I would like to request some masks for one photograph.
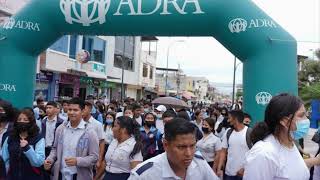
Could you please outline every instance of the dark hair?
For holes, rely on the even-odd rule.
[[[238,122],[243,123],[244,117],[244,115],[243,111],[239,110],[231,110],[229,113],[229,115],[237,120]]]
[[[180,135],[193,134],[196,139],[196,126],[192,123],[182,118],[174,118],[174,119],[166,123],[164,128],[165,134],[165,139],[168,141],[173,141],[176,137],[176,136]]]
[[[131,105],[127,105],[124,109],[124,113],[126,110],[131,110],[133,113],[133,107]]]
[[[84,105],[89,107],[90,108],[94,107],[93,106],[93,105],[90,101],[86,100],[84,103]]]
[[[17,138],[19,138],[19,133],[17,127],[16,129],[17,120],[18,122],[18,117],[21,113],[22,114],[26,115],[28,119],[31,122],[29,122],[31,125],[28,131],[28,138],[31,138],[36,136],[39,132],[39,127],[37,126],[35,117],[32,108],[23,108],[19,113],[14,123],[12,131],[12,135]]]
[[[82,111],[85,107],[85,102],[79,98],[72,98],[69,102],[69,104],[72,104],[79,105],[79,106]]]
[[[67,104],[69,104],[69,100],[63,100],[62,103],[62,105],[66,103]]]
[[[136,103],[135,103],[133,104],[132,105],[132,110],[134,111],[138,109],[141,109],[142,107],[142,106]]]
[[[104,114],[105,110],[105,106],[102,102],[98,101],[97,100],[96,105],[97,107],[99,112],[103,114]]]
[[[12,106],[13,105],[9,102],[4,100],[0,100],[0,107],[2,107],[5,112],[5,120],[8,122],[12,122],[16,119],[18,114],[18,110]]]
[[[206,121],[209,125],[211,129],[212,127],[212,131],[210,132],[215,133],[215,129],[214,131],[216,121],[214,120],[216,119],[210,118],[205,118],[204,121]]]
[[[220,133],[222,131],[222,127],[223,128],[227,129],[231,127],[228,121],[228,117],[224,117],[223,121],[221,122],[216,130],[216,132]]]
[[[37,104],[44,102],[44,99],[42,98],[37,98],[36,101]]]
[[[180,111],[177,113],[177,117],[183,118],[184,119],[190,121],[190,117],[188,113],[185,111]]]
[[[140,132],[140,126],[137,121],[129,117],[123,116],[121,116],[117,118],[117,120],[119,124],[120,128],[123,128],[127,130],[127,132],[130,136],[133,135],[135,139],[136,143],[131,153],[130,154],[130,158],[133,158],[134,155],[141,151],[141,150],[143,146],[141,137]]]
[[[249,118],[251,120],[252,119],[250,115],[251,114],[245,113],[244,114],[244,118]]]
[[[162,119],[169,117],[176,118],[177,116],[177,115],[174,111],[170,110],[165,111],[162,115]]]
[[[282,126],[280,122],[284,117],[290,118],[290,122],[289,127],[291,127],[292,120],[295,114],[303,104],[303,101],[298,97],[285,93],[283,93],[273,97],[267,106],[265,112],[264,122],[260,122],[254,126],[251,135],[252,142],[254,143],[264,139],[269,135],[272,134],[276,137],[278,137],[281,130],[282,131],[283,130]],[[288,133],[289,141],[293,139],[290,139],[289,130]]]
[[[49,101],[46,105],[46,107],[50,105],[51,106],[55,107],[56,109],[58,106],[58,104],[54,101]]]
[[[195,117],[199,116],[201,112],[201,110],[196,110],[195,115]]]
[[[149,113],[145,113],[144,116],[144,121],[146,119],[147,115],[152,115],[154,119],[155,122],[157,118],[155,114],[151,112],[147,112]]]
[[[226,107],[222,107],[220,113],[221,111],[221,114],[224,109],[226,113],[222,115],[228,116],[228,109]]]

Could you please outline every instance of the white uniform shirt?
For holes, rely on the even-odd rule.
[[[142,119],[140,115],[137,119],[136,117],[135,119],[141,127],[142,125]]]
[[[162,135],[164,132],[164,124],[162,119],[157,119],[156,122],[156,127],[161,133]]]
[[[106,164],[106,171],[112,173],[130,173],[131,169],[130,166],[130,162],[139,161],[143,162],[143,158],[141,152],[141,151],[134,155],[133,158],[130,158],[130,155],[136,143],[134,137],[130,137],[130,138],[120,144],[118,143],[117,139],[114,139],[111,143],[108,148],[108,150],[105,156]]]
[[[110,125],[109,127],[107,126],[104,132],[105,132],[105,140],[106,144],[110,144],[114,138],[113,135],[112,127]]]
[[[61,163],[61,172],[63,177],[67,180],[72,179],[72,175],[77,173],[77,169],[76,166],[70,166],[68,167],[65,162],[64,158],[76,157],[76,148],[78,144],[80,138],[83,134],[85,131],[86,126],[86,122],[83,120],[81,120],[81,121],[77,127],[76,128],[72,128],[70,122],[69,122],[64,130],[63,149],[63,151]]]
[[[165,152],[140,164],[134,169],[131,171],[131,175],[128,180],[182,180],[182,178],[178,177],[171,168],[168,161],[166,152]],[[205,160],[195,157],[194,157],[186,172],[186,176],[185,180],[195,180],[193,179],[202,180],[219,180],[219,179]]]
[[[100,142],[100,140],[104,140],[105,138],[105,136],[103,132],[104,132],[103,129],[103,125],[98,121],[91,116],[89,120],[88,121],[88,128],[92,128],[96,133],[99,140]]]
[[[197,142],[196,146],[198,150],[199,150],[203,157],[207,162],[212,162],[214,161],[215,153],[216,152],[220,150],[221,150],[221,142],[220,138],[216,137],[213,133],[210,133],[207,137],[203,138]]]
[[[309,180],[309,171],[296,146],[290,149],[280,144],[278,140],[276,140],[274,136],[270,134],[265,140],[257,142],[246,155],[244,178],[242,179],[247,180]]]
[[[50,121],[48,117],[46,117],[46,127],[45,142],[45,146],[47,147],[51,147],[53,145],[54,137],[55,130],[57,121],[57,116],[56,116],[51,120]]]
[[[230,176],[236,176],[238,171],[242,168],[244,167],[245,157],[246,152],[250,151],[249,150],[246,140],[246,133],[248,128],[246,125],[242,130],[238,132],[234,130],[231,134],[229,140],[229,144],[227,140],[227,135],[228,129],[226,132],[224,136],[223,137],[222,144],[222,148],[228,149],[227,150],[227,161],[226,166],[225,173]]]

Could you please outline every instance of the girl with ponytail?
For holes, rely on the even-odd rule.
[[[104,179],[107,180],[125,180],[129,178],[131,169],[135,168],[135,167],[144,160],[141,153],[142,145],[139,128],[139,124],[133,119],[125,116],[122,116],[117,118],[114,122],[113,129],[112,128],[114,138],[110,145],[109,144],[108,150],[105,156],[106,164],[106,173]]]
[[[307,166],[294,143],[294,141],[305,137],[308,133],[310,122],[306,115],[306,111],[301,99],[295,96],[288,94],[279,94],[281,95],[274,96],[266,107],[264,121],[256,124],[251,133],[251,138],[254,145],[246,155],[245,170],[243,180],[275,180],[279,179],[302,180],[308,180],[310,175]]]

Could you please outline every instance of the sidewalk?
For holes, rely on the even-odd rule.
[[[317,143],[316,143],[311,140],[313,136],[317,130],[318,129],[314,129],[310,128],[308,135],[305,139],[304,137],[304,151],[311,154],[312,157],[314,157],[317,152],[319,147]]]

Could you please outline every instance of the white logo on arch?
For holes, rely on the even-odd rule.
[[[73,22],[79,23],[83,25],[84,26],[89,26],[94,23],[99,22],[99,24],[102,24],[106,22],[106,15],[109,9],[110,5],[110,0],[60,0],[60,8],[65,17],[66,22],[70,23],[68,24],[73,24]],[[78,10],[80,7],[80,13]],[[95,13],[98,12],[97,14]]]
[[[246,31],[248,25],[246,20],[241,18],[238,18],[234,19],[230,21],[228,26],[231,32],[234,33],[239,33],[243,31]]]
[[[267,105],[270,101],[272,99],[272,95],[270,93],[266,92],[260,92],[256,95],[255,99],[256,98],[257,105],[258,104],[263,105]]]

